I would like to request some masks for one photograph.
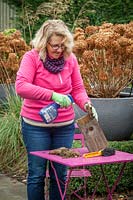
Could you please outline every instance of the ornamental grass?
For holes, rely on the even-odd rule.
[[[25,150],[22,138],[20,126],[20,112],[22,101],[15,93],[12,96],[9,91],[7,97],[3,102],[2,102],[0,110],[0,170],[4,173],[12,174],[14,173],[18,175],[21,174],[25,173],[26,167],[26,150]]]

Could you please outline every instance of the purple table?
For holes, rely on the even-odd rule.
[[[69,184],[70,177],[72,172],[75,167],[85,166],[89,166],[100,165],[101,171],[101,177],[103,177],[107,190],[109,200],[112,200],[112,195],[123,174],[126,163],[131,162],[133,161],[133,154],[125,152],[120,151],[116,151],[115,155],[109,156],[107,157],[101,156],[90,158],[83,158],[82,156],[83,154],[88,152],[87,148],[77,148],[73,150],[80,152],[81,157],[73,158],[64,158],[60,156],[54,155],[49,154],[49,151],[39,151],[31,152],[31,154],[44,158],[50,161],[55,174],[57,183],[60,191],[61,199],[64,200],[67,189],[67,188]],[[109,188],[108,182],[103,167],[103,165],[108,164],[113,164],[115,163],[123,163],[122,167],[120,170],[120,171],[112,188]],[[65,186],[65,190],[63,194],[62,193],[60,186],[60,182],[59,182],[57,174],[52,162],[56,162],[67,166],[70,168],[67,178]],[[98,183],[97,184],[91,197],[91,199],[94,199],[94,197]],[[99,179],[99,183],[100,181],[102,179]]]

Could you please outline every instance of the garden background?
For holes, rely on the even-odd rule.
[[[15,16],[10,18],[11,22],[8,28],[12,28],[9,30],[0,30],[9,36],[17,30],[21,33],[17,38],[23,38],[26,46],[27,47],[23,50],[26,51],[29,45],[30,40],[33,38],[35,33],[44,21],[48,19],[55,19],[59,18],[65,21],[71,31],[74,32],[75,28],[80,27],[84,29],[87,25],[96,26],[101,26],[105,22],[115,24],[125,24],[130,23],[133,19],[133,2],[130,0],[94,0],[56,0],[50,1],[34,0],[2,0],[15,9]],[[21,105],[21,99],[17,96],[9,92],[12,88],[8,88],[7,100],[0,104],[0,169],[1,173],[5,173],[9,175],[14,175],[20,180],[26,179],[25,178],[27,170],[26,163],[26,155],[23,143],[21,136],[20,125],[20,118],[19,114]],[[117,189],[120,192],[124,191],[125,192],[131,191],[133,187],[132,172],[133,166],[132,164],[128,164],[123,177]],[[132,137],[127,141],[113,141],[109,145],[117,149],[133,153],[133,142]],[[109,184],[112,184],[117,173],[117,171],[120,165],[115,165],[113,166],[107,166],[106,170],[109,174]],[[92,166],[92,170],[95,171],[95,177],[91,177],[88,181],[88,192],[91,192],[94,183],[98,178],[98,169]],[[80,181],[73,180],[71,187],[78,187]],[[98,192],[103,195],[105,192],[103,185],[100,186]]]

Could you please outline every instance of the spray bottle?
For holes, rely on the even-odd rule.
[[[55,120],[58,115],[58,110],[60,107],[61,106],[57,103],[55,102],[53,103],[52,103],[49,105],[41,109],[39,113],[44,122],[48,124],[50,123],[54,120]],[[73,96],[69,95],[68,96],[73,104],[73,102],[74,102],[72,97]]]

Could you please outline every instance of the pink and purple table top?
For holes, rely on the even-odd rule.
[[[69,167],[87,166],[88,166],[104,164],[118,163],[125,162],[133,162],[133,154],[125,152],[120,151],[116,151],[115,155],[104,157],[106,156],[101,156],[90,158],[83,158],[83,154],[88,152],[87,148],[86,147],[84,148],[77,148],[72,150],[80,152],[80,155],[82,156],[75,158],[64,158],[60,156],[56,155],[53,155],[49,154],[49,150],[45,151],[39,151],[29,152],[33,155],[38,156],[42,158],[47,159],[51,161],[52,161],[65,165]]]

